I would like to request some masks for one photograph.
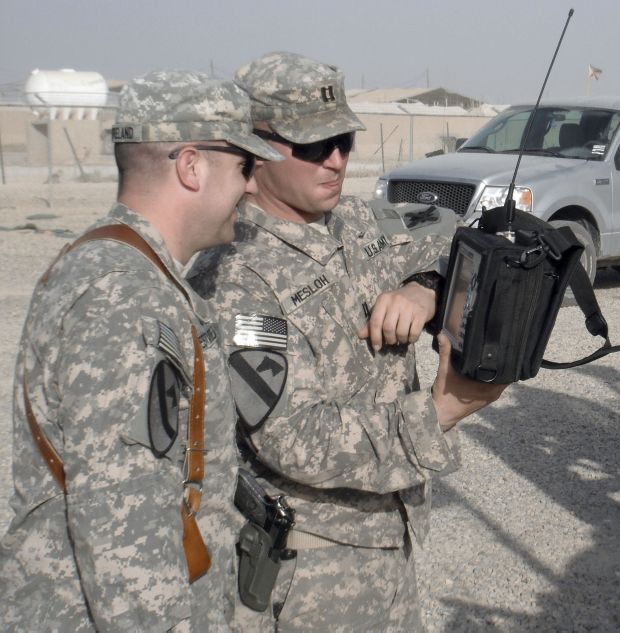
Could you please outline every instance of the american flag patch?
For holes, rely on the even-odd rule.
[[[186,383],[191,384],[191,378],[188,376],[184,354],[178,339],[174,331],[167,325],[161,321],[157,321],[158,329],[158,334],[157,347],[167,358],[181,373]]]
[[[163,351],[174,358],[175,360],[179,360],[183,357],[182,354],[180,345],[177,336],[171,328],[162,322],[158,322],[159,328],[159,334],[158,347]]]
[[[287,350],[287,323],[285,319],[275,317],[258,315],[236,315],[235,320],[235,332],[233,341],[236,345],[246,347],[264,347]]]

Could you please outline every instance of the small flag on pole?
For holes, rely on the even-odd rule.
[[[588,66],[588,77],[589,79],[593,78],[596,80],[598,80],[602,72],[602,70],[598,68],[594,67],[590,64]]]

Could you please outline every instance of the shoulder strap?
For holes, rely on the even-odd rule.
[[[32,410],[31,404],[28,396],[26,371],[24,371],[22,383],[24,405],[26,417],[30,430],[36,445],[48,468],[62,491],[66,493],[64,466],[62,461],[55,448],[41,429]]]
[[[183,544],[188,566],[190,584],[207,572],[211,564],[210,555],[205,545],[196,521],[196,515],[200,507],[202,494],[202,484],[204,476],[204,453],[205,449],[204,434],[204,415],[206,392],[205,367],[201,344],[194,325],[192,325],[192,334],[195,354],[194,365],[194,390],[189,412],[188,431],[188,445],[186,449],[185,470],[185,479],[183,483],[183,501],[181,511],[183,526]]]
[[[592,336],[601,336],[604,340],[604,344],[597,350],[591,354],[575,361],[562,363],[545,360],[542,361],[541,366],[548,369],[565,369],[584,365],[612,353],[620,351],[620,345],[612,346],[608,334],[608,325],[602,313],[588,276],[580,261],[573,271],[569,284],[579,307],[585,316],[585,326]]]
[[[188,424],[188,445],[186,453],[184,491],[181,513],[183,528],[183,545],[187,563],[190,584],[207,572],[211,564],[210,554],[205,544],[196,521],[196,515],[200,507],[202,494],[202,483],[204,475],[204,413],[206,384],[204,362],[201,344],[195,327],[192,323],[192,334],[195,358],[194,365],[193,393]],[[99,227],[86,233],[62,251],[54,263],[65,254],[79,245],[89,241],[104,239],[110,239],[125,243],[139,251],[167,276],[191,304],[188,292],[177,280],[151,246],[135,231],[126,225],[118,224]],[[33,413],[27,391],[27,377],[24,371],[23,386],[24,404],[29,427],[38,448],[50,471],[62,490],[66,493],[64,466],[56,450],[42,431]],[[50,273],[51,266],[42,278],[46,280]]]
[[[71,244],[68,250],[72,250],[78,246],[86,242],[95,240],[108,239],[114,240],[128,244],[140,252],[156,266],[182,293],[187,300],[191,303],[189,295],[185,287],[181,285],[151,246],[146,241],[143,237],[127,225],[123,224],[115,224],[113,225],[101,226],[86,233]]]

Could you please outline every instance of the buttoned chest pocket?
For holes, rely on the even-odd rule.
[[[403,232],[390,235],[383,234],[384,246],[379,252],[367,245],[363,249],[364,256],[360,278],[361,284],[365,286],[364,290],[371,303],[375,301],[378,295],[385,292],[397,289],[410,274],[412,262],[415,258],[415,245],[410,234]]]
[[[296,354],[289,357],[293,366],[291,374],[296,386],[296,390],[318,390],[322,392],[325,400],[336,402],[345,402],[363,388],[372,376],[372,359],[366,342],[357,338],[357,329],[361,321],[354,321],[354,314],[346,311],[345,290],[336,285],[309,299],[299,308],[288,315],[290,322],[299,330],[300,342]],[[361,306],[350,304],[350,310],[361,311]]]
[[[378,257],[367,258],[367,263],[374,268],[381,291],[392,290],[412,275],[418,272],[436,269],[440,258],[449,254],[451,240],[456,228],[457,218],[452,211],[431,206],[416,204],[387,205],[382,201],[374,201],[370,204],[373,208],[379,229],[389,243],[389,248],[384,249]]]

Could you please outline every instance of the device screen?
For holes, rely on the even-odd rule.
[[[458,248],[450,284],[448,298],[444,318],[443,326],[447,333],[453,348],[462,352],[468,318],[475,301],[477,286],[477,276],[480,260],[479,255],[461,243]]]

